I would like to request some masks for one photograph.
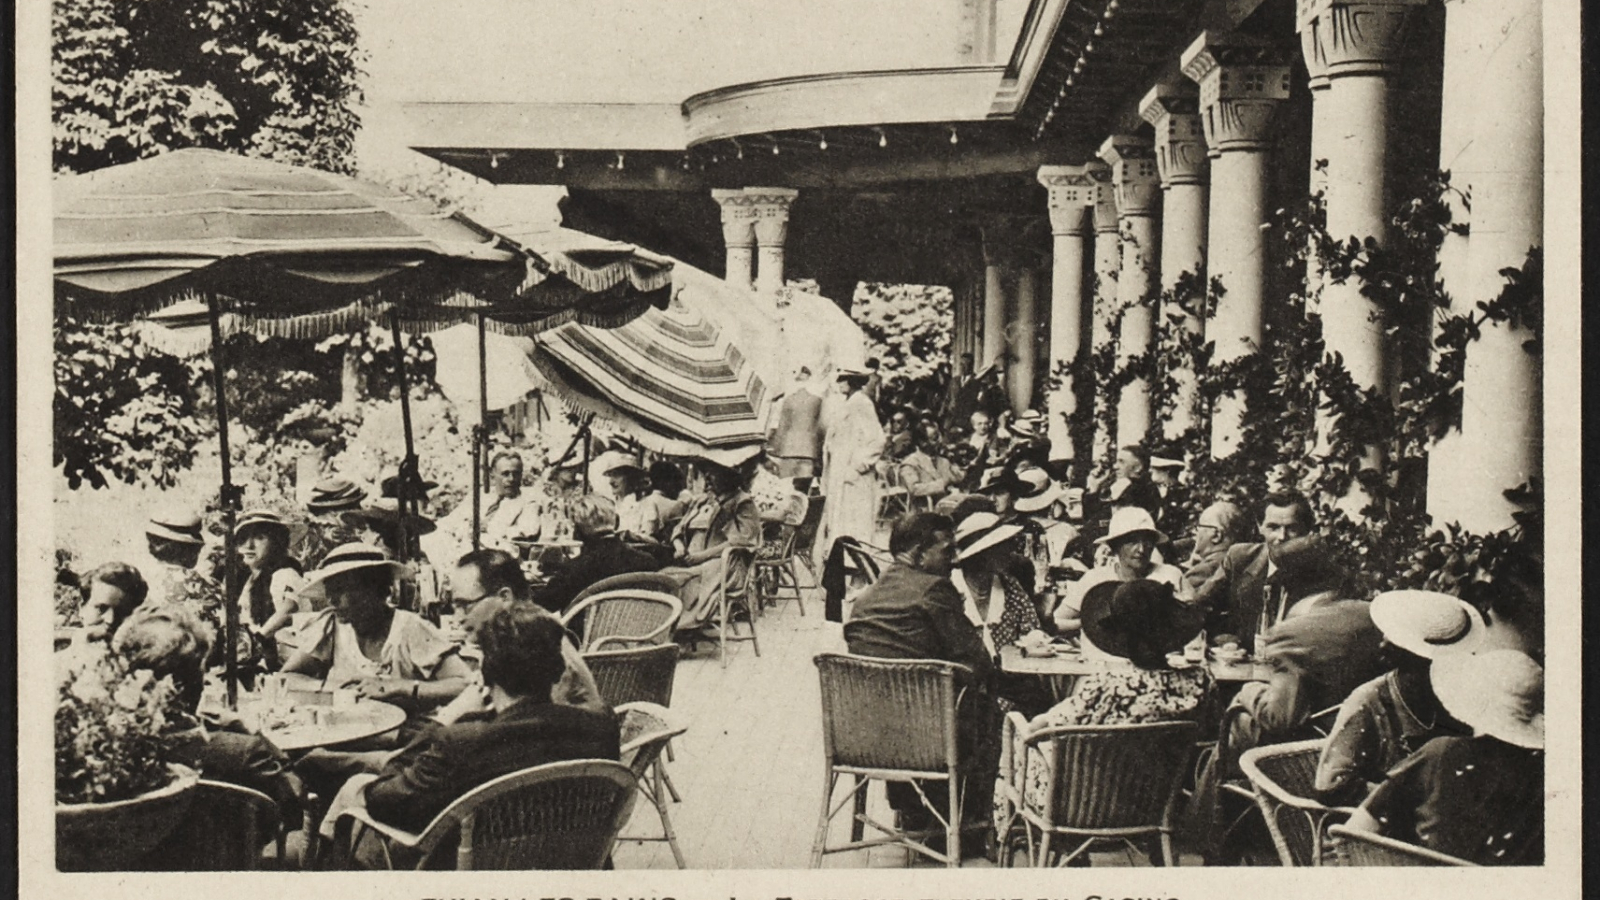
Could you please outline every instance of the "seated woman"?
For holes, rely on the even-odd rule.
[[[1187,598],[1188,592],[1182,583],[1182,574],[1176,567],[1155,562],[1152,555],[1157,544],[1165,540],[1165,536],[1157,529],[1150,514],[1138,506],[1125,506],[1113,512],[1107,534],[1094,543],[1109,547],[1112,555],[1107,562],[1091,570],[1074,583],[1054,613],[1054,621],[1059,631],[1065,633],[1078,631],[1081,626],[1080,612],[1090,594],[1097,586],[1111,582],[1129,582],[1146,579],[1172,585],[1180,600]],[[1085,642],[1085,653],[1092,656],[1101,651],[1091,638]]]
[[[1038,613],[1029,590],[1008,573],[1015,553],[1015,544],[1023,530],[1018,524],[1002,522],[995,513],[980,512],[972,514],[957,522],[955,534],[955,567],[949,578],[964,602],[966,616],[978,631],[991,658],[998,660],[999,649],[1014,643],[1023,635],[1041,631]],[[1038,713],[1048,706],[1048,697],[1039,678],[1033,676],[1001,673],[996,693],[1002,710],[1019,709],[1028,714]]]
[[[614,458],[602,464],[602,476],[608,479],[614,497],[617,522],[616,531],[626,541],[660,543],[669,535],[663,516],[664,509],[662,505],[651,500],[650,483],[648,475],[635,458],[618,453]]]
[[[1530,657],[1520,651],[1505,649],[1473,653],[1457,652],[1442,654],[1433,661],[1430,679],[1434,692],[1446,711],[1473,730],[1473,737],[1437,736],[1390,771],[1387,779],[1370,795],[1346,825],[1351,829],[1374,832],[1482,865],[1541,865],[1544,860],[1544,762],[1543,669]]]
[[[1170,584],[1142,579],[1123,584],[1113,591],[1095,593],[1081,610],[1084,635],[1110,657],[1130,661],[1132,666],[1117,666],[1079,677],[1068,697],[1027,724],[1025,729],[1014,727],[1015,717],[1007,718],[1009,752],[1004,754],[1000,779],[1011,784],[1032,808],[1042,808],[1046,800],[1046,764],[1038,749],[1026,749],[1025,738],[1046,728],[1079,725],[1106,725],[1188,720],[1197,718],[1213,684],[1205,666],[1173,670],[1167,662],[1168,654],[1181,650],[1201,632],[1203,613],[1177,600]],[[1010,811],[999,808],[1002,829]]]
[[[234,601],[239,607],[240,620],[259,638],[269,639],[290,623],[293,612],[311,612],[310,602],[297,597],[303,580],[301,564],[289,555],[290,525],[279,515],[271,510],[259,509],[244,512],[235,527],[236,550],[247,574]],[[271,647],[272,642],[264,639],[263,646]]]
[[[82,627],[79,637],[87,641],[110,641],[130,615],[145,602],[148,592],[147,584],[137,569],[125,563],[114,562],[101,565],[89,573],[85,580],[86,594],[79,611],[79,620]]]
[[[678,628],[685,630],[706,627],[717,613],[723,579],[721,555],[729,546],[753,549],[759,546],[761,536],[759,515],[753,498],[743,490],[743,476],[736,470],[702,459],[708,492],[686,512],[673,533],[672,544],[678,565],[661,571],[684,579],[678,593],[684,607]],[[728,573],[734,581],[738,582],[744,573]]]
[[[1389,770],[1437,736],[1471,734],[1447,714],[1432,690],[1430,675],[1432,659],[1440,652],[1469,652],[1480,646],[1486,629],[1473,607],[1451,595],[1422,591],[1380,593],[1371,603],[1369,615],[1383,636],[1382,650],[1394,669],[1358,687],[1344,700],[1320,756],[1313,786],[1326,803],[1354,806],[1387,777]]]
[[[331,608],[321,621],[314,620],[302,630],[305,645],[286,662],[281,671],[316,678],[329,687],[354,687],[360,696],[393,703],[414,714],[437,706],[459,695],[471,670],[458,656],[454,646],[430,623],[416,614],[389,605],[403,566],[386,558],[380,549],[362,544],[347,544],[330,551],[321,568],[308,576],[306,589],[322,586]]]
[[[354,775],[334,800],[333,813],[324,823],[325,834],[334,835],[339,810],[361,804],[375,820],[413,833],[422,831],[437,814],[469,790],[500,776],[547,763],[579,759],[619,759],[621,739],[615,714],[550,702],[552,688],[565,670],[560,646],[564,633],[559,621],[527,604],[509,603],[496,610],[476,631],[483,654],[481,685],[475,685],[438,712],[425,731],[387,761],[376,775]],[[353,856],[357,864],[369,864],[380,858],[374,839],[355,846]],[[493,713],[486,721],[459,721],[470,714]],[[397,867],[417,860],[396,860]],[[453,864],[453,851],[443,854]]]

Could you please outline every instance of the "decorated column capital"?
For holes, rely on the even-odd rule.
[[[1075,166],[1041,166],[1037,172],[1037,180],[1048,190],[1048,207],[1053,235],[1081,236],[1086,233],[1088,226],[1087,208],[1094,204],[1097,192],[1097,183],[1087,164]]]
[[[1086,167],[1095,183],[1095,190],[1093,202],[1093,220],[1094,230],[1098,233],[1116,234],[1119,230],[1117,198],[1112,181],[1111,167],[1102,163],[1090,163]]]
[[[1102,144],[1096,155],[1110,165],[1119,215],[1123,217],[1153,216],[1158,209],[1160,198],[1160,180],[1153,146],[1149,140],[1132,135],[1110,135]]]
[[[1413,10],[1426,5],[1429,0],[1298,0],[1296,8],[1296,30],[1300,35],[1308,72],[1331,80],[1343,77],[1385,75],[1401,56],[1405,45],[1407,25]]]
[[[1198,90],[1190,81],[1157,83],[1140,101],[1140,115],[1154,127],[1156,158],[1162,188],[1169,188],[1175,185],[1205,185],[1208,177],[1208,161],[1205,137],[1199,109]]]
[[[1200,111],[1209,154],[1213,158],[1230,151],[1260,151],[1270,146],[1272,121],[1279,104],[1289,96],[1290,68],[1280,47],[1269,41],[1248,36],[1203,32],[1181,56],[1183,74],[1199,86]]]
[[[758,245],[765,247],[781,246],[785,243],[790,207],[798,195],[798,190],[772,187],[748,187],[743,190],[746,201],[753,210],[755,238]]]
[[[724,242],[727,247],[751,246],[755,241],[754,229],[756,211],[742,189],[712,189],[712,198],[720,205]]]

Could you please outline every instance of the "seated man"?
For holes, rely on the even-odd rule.
[[[935,449],[925,440],[914,443],[910,452],[900,459],[898,475],[900,484],[904,486],[915,507],[927,507],[946,495],[960,478],[946,458],[934,455]]]
[[[964,601],[949,578],[954,554],[954,525],[948,517],[934,513],[913,513],[896,521],[889,540],[894,562],[856,599],[844,632],[849,652],[856,655],[894,659],[940,659],[966,666],[974,675],[957,711],[961,759],[970,765],[964,803],[964,817],[977,822],[988,818],[999,757],[999,712],[993,697],[994,665],[977,628],[966,616]],[[937,825],[910,783],[888,784],[890,804],[902,814],[902,822],[909,831]],[[948,808],[944,784],[930,783],[921,786],[934,808]],[[981,846],[964,842],[964,850],[981,851]]]
[[[490,491],[479,498],[479,523],[482,545],[511,550],[513,539],[533,539],[541,536],[544,514],[541,497],[524,488],[524,465],[522,455],[513,450],[506,449],[496,452],[491,462]],[[472,504],[469,497],[440,524],[442,529],[454,538],[458,546],[472,547]]]
[[[422,831],[448,805],[472,789],[502,775],[555,761],[620,758],[620,735],[616,717],[612,713],[550,703],[551,690],[564,671],[560,646],[564,634],[559,622],[530,604],[510,603],[497,610],[477,631],[483,653],[482,684],[470,687],[438,713],[429,727],[386,762],[378,774],[353,776],[336,798],[329,819],[353,805],[363,805],[375,820],[413,833]],[[353,850],[356,863],[367,864],[378,859],[376,842],[370,834]],[[466,715],[493,711],[488,721],[461,721]],[[325,821],[325,833],[332,832],[335,823]]]
[[[110,641],[129,616],[144,603],[148,592],[147,584],[137,569],[125,563],[114,562],[101,565],[89,573],[85,580],[86,596],[80,608],[79,616],[82,627],[81,638],[93,641]]]
[[[581,592],[600,580],[617,574],[654,571],[660,568],[656,558],[645,552],[626,545],[617,531],[617,516],[613,505],[608,499],[592,494],[579,497],[570,506],[574,531],[582,546],[577,557],[561,565],[545,586],[533,591],[530,599],[551,612],[559,614],[566,609]]]

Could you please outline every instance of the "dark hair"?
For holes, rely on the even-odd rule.
[[[118,609],[119,616],[124,617],[143,603],[148,594],[148,586],[141,574],[134,566],[120,562],[108,562],[92,570],[86,577],[82,585],[86,590],[95,582],[104,583],[120,591],[123,596],[123,603]]]
[[[652,463],[649,468],[649,480],[652,488],[659,491],[669,499],[676,500],[685,486],[685,479],[681,471],[673,464],[664,460]]]
[[[483,548],[464,554],[457,562],[457,567],[474,569],[485,594],[494,594],[503,589],[509,589],[513,598],[517,600],[526,600],[530,594],[530,588],[519,561],[509,553],[496,549]]]
[[[513,696],[547,698],[565,670],[561,643],[566,633],[558,619],[529,601],[505,604],[478,628],[476,639],[483,656],[481,670],[485,684],[499,687]]]
[[[865,367],[869,369],[877,370],[880,366],[879,360],[875,357],[866,360]]]
[[[1119,448],[1119,452],[1123,452],[1129,454],[1139,461],[1143,468],[1148,470],[1150,465],[1150,456],[1149,452],[1139,445],[1126,445]]]
[[[1294,508],[1297,521],[1309,528],[1315,524],[1314,514],[1309,500],[1301,493],[1291,490],[1282,490],[1271,493],[1265,498],[1262,508],[1262,519],[1267,508]]]
[[[895,555],[914,552],[931,546],[939,533],[950,534],[954,532],[954,524],[950,517],[938,513],[926,512],[917,512],[900,517],[894,523],[889,542],[890,552]]]

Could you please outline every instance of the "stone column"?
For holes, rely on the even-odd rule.
[[[1325,74],[1329,87],[1316,93],[1318,122],[1323,133],[1312,138],[1327,158],[1326,207],[1328,232],[1335,240],[1376,238],[1381,245],[1387,236],[1389,169],[1387,155],[1389,76],[1403,49],[1409,15],[1428,0],[1299,0],[1296,22],[1308,68]],[[1341,284],[1325,283],[1320,305],[1326,351],[1340,354],[1355,383],[1368,388],[1387,384],[1383,325],[1372,320],[1374,305],[1361,294],[1361,283],[1352,277]]]
[[[1154,326],[1158,263],[1157,217],[1161,200],[1158,171],[1151,142],[1131,135],[1113,135],[1104,140],[1097,155],[1111,166],[1118,210],[1121,251],[1116,305],[1122,312],[1118,344],[1118,365],[1125,365],[1134,357],[1149,353],[1154,345]],[[1142,442],[1150,426],[1150,387],[1147,378],[1135,378],[1123,387],[1118,402],[1117,444],[1123,446]]]
[[[1032,407],[1036,359],[1037,308],[1036,295],[1036,270],[1026,264],[1015,270],[1015,308],[1012,322],[1007,330],[1012,362],[1007,371],[1007,386],[1014,413],[1020,414]]]
[[[1082,352],[1082,328],[1085,240],[1089,229],[1087,207],[1095,202],[1095,183],[1086,166],[1042,166],[1036,177],[1046,187],[1053,240],[1049,367],[1052,376],[1062,373],[1058,388],[1050,393],[1047,402],[1048,433],[1053,455],[1059,458],[1075,458],[1077,448],[1072,447],[1066,419],[1076,411],[1076,397],[1070,369]]]
[[[1451,289],[1456,306],[1469,309],[1498,295],[1506,283],[1500,269],[1523,267],[1530,248],[1542,246],[1543,146],[1542,14],[1539,0],[1451,3],[1447,28],[1455,28],[1467,9],[1486,39],[1478,61],[1478,87],[1469,106],[1447,107],[1446,115],[1469,115],[1475,166],[1469,171],[1472,190],[1472,220],[1464,282]],[[1533,336],[1527,329],[1485,322],[1480,338],[1468,345],[1463,386],[1463,419],[1458,453],[1430,467],[1431,496],[1446,498],[1439,509],[1429,503],[1436,523],[1457,521],[1470,531],[1482,533],[1510,527],[1512,509],[1501,493],[1541,473],[1542,400],[1540,360],[1522,349]]]
[[[1007,366],[1007,299],[1005,289],[1005,274],[1015,261],[1018,236],[1009,216],[994,215],[986,218],[981,225],[985,266],[985,286],[983,298],[982,331],[982,347],[977,363],[980,369],[993,365]]]
[[[1116,199],[1111,179],[1110,167],[1098,162],[1088,165],[1089,174],[1096,181],[1092,219],[1094,227],[1094,293],[1091,317],[1091,351],[1097,353],[1104,347],[1116,348],[1117,336],[1110,330],[1110,318],[1116,303],[1121,253]],[[1093,461],[1097,463],[1110,460],[1115,435],[1097,425],[1094,437]],[[1097,391],[1095,395],[1095,417],[1098,423],[1103,412],[1115,399]]]
[[[766,293],[776,292],[784,286],[784,248],[791,205],[798,195],[798,191],[784,188],[752,187],[745,189],[745,195],[754,211],[754,232],[758,255],[756,274],[756,289]]]
[[[1205,282],[1206,234],[1209,168],[1203,129],[1198,111],[1197,89],[1187,81],[1157,84],[1141,99],[1140,115],[1154,127],[1156,158],[1163,192],[1162,211],[1160,282],[1164,295],[1174,291],[1182,274],[1196,275],[1202,288]],[[1172,440],[1193,425],[1198,386],[1193,368],[1178,364],[1170,371],[1176,386],[1173,412],[1164,424],[1164,436]],[[1200,335],[1204,325],[1198,317],[1174,304],[1162,306],[1158,311],[1157,329],[1176,318],[1190,334]]]
[[[726,251],[725,281],[751,290],[754,259],[753,250],[755,239],[755,211],[742,190],[732,189],[712,189],[712,197],[721,206],[723,233]]]
[[[1311,163],[1308,185],[1310,195],[1320,194],[1326,200],[1328,185],[1326,163],[1328,156],[1327,147],[1333,126],[1329,121],[1330,104],[1325,100],[1330,83],[1326,73],[1326,65],[1314,54],[1303,53],[1308,70],[1308,87],[1312,97]],[[1313,242],[1307,253],[1305,311],[1307,315],[1320,312],[1321,293],[1323,277],[1321,264]]]
[[[1211,163],[1211,183],[1222,188],[1211,192],[1208,228],[1207,279],[1220,280],[1224,291],[1205,326],[1207,336],[1215,346],[1213,359],[1219,362],[1234,360],[1262,349],[1262,308],[1265,272],[1263,226],[1266,222],[1266,168],[1276,110],[1289,93],[1289,69],[1272,43],[1236,35],[1202,33],[1182,56],[1183,73],[1199,85],[1201,115]],[[1237,449],[1245,397],[1238,392],[1218,399],[1212,418],[1211,451],[1214,458],[1224,458]]]

